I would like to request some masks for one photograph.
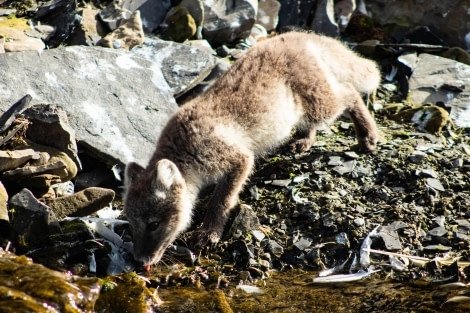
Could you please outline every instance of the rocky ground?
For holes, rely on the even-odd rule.
[[[306,153],[299,155],[280,152],[259,161],[254,174],[241,197],[240,213],[236,216],[228,234],[220,244],[199,254],[196,264],[203,265],[197,269],[220,271],[228,277],[261,278],[270,269],[282,270],[296,268],[322,270],[343,264],[344,268],[337,268],[338,273],[355,273],[361,268],[381,269],[381,276],[399,280],[422,279],[431,280],[468,281],[470,272],[469,240],[468,233],[470,229],[468,205],[470,200],[469,187],[470,150],[468,132],[463,129],[449,129],[436,136],[418,131],[415,126],[397,123],[388,119],[388,111],[383,109],[375,113],[383,139],[376,154],[359,154],[354,151],[355,140],[352,125],[347,121],[338,121],[330,130],[319,135],[316,145]],[[359,251],[367,245],[367,238],[371,238],[369,248],[373,249],[368,259]],[[205,205],[203,199],[198,210],[202,212]],[[178,242],[184,246],[186,235]]]

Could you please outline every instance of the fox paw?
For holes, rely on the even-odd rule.
[[[312,146],[313,142],[314,141],[307,139],[309,138],[303,138],[294,141],[290,143],[290,148],[292,152],[297,153],[302,153],[308,150]]]
[[[369,153],[374,152],[376,151],[378,138],[375,136],[366,136],[368,137],[364,137],[359,140],[358,139],[359,146],[359,150],[360,152]]]
[[[197,249],[205,247],[205,246],[215,244],[219,242],[221,235],[217,231],[209,230],[197,230],[193,232],[193,233],[190,240],[190,247],[193,249]]]

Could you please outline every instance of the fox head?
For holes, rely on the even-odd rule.
[[[190,222],[192,204],[187,199],[186,184],[180,172],[174,163],[166,159],[162,159],[156,163],[153,168],[149,167],[145,169],[136,163],[132,162],[127,165],[125,181],[126,189],[124,210],[132,231],[134,247],[134,258],[146,266],[157,263],[161,258],[169,244],[175,240],[178,234],[188,227]]]

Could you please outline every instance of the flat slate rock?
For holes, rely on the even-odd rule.
[[[446,106],[451,108],[450,117],[458,127],[470,127],[470,107],[467,102],[470,95],[470,82],[468,78],[470,75],[470,66],[453,60],[424,53],[419,55],[419,60],[409,80],[409,88],[411,95],[411,101],[414,103],[433,103],[442,102]]]
[[[0,56],[0,83],[0,113],[4,112],[14,103],[26,94],[31,94],[33,104],[57,104],[64,108],[69,118],[69,123],[74,130],[79,143],[105,160],[124,164],[132,160],[145,165],[153,151],[160,131],[169,117],[178,108],[171,91],[161,72],[160,64],[141,58],[130,52],[96,47],[71,46],[69,47],[46,50],[41,53],[31,52],[8,53]]]

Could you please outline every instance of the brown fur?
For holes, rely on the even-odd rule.
[[[158,141],[155,153],[145,170],[133,162],[129,164],[126,175],[127,189],[125,211],[133,230],[135,257],[146,265],[158,262],[167,246],[175,239],[178,234],[189,226],[194,202],[201,188],[212,183],[217,184],[201,228],[194,233],[192,242],[195,247],[218,242],[231,209],[235,206],[238,195],[252,170],[255,158],[286,142],[294,129],[301,136],[294,146],[298,150],[305,151],[313,144],[317,128],[334,121],[345,110],[354,123],[360,150],[372,152],[375,148],[378,137],[375,123],[363,102],[360,93],[371,92],[377,88],[380,78],[379,71],[374,63],[358,56],[334,39],[307,33],[288,33],[259,43],[248,51],[241,59],[204,94],[192,100],[177,111],[164,128]]]

